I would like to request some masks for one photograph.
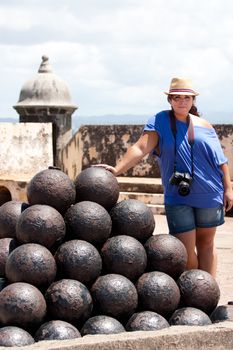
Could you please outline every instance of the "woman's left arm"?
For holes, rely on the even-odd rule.
[[[221,169],[223,173],[223,177],[224,195],[224,203],[225,211],[229,211],[232,208],[233,204],[233,192],[232,185],[230,177],[229,168],[227,163],[225,163],[221,165]]]

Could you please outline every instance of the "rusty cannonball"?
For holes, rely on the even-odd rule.
[[[144,246],[147,254],[148,260],[148,271],[160,271],[165,273],[169,275],[176,280],[185,269],[187,264],[188,255],[187,257],[187,251],[183,243],[177,238],[171,235],[167,234],[158,234],[149,238],[146,242]]]
[[[98,278],[91,288],[91,294],[92,294],[95,312],[99,314],[104,314],[110,316],[119,320],[122,320],[126,317],[128,317],[135,312],[138,304],[138,297],[136,289],[133,283],[129,279],[124,276],[117,274],[108,274],[98,277]]]
[[[41,325],[39,329],[35,332],[34,338],[36,342],[44,340],[57,340],[72,339],[81,337],[81,335],[77,328],[75,327],[71,324],[65,321],[57,320],[51,320]]]
[[[57,250],[54,257],[57,265],[58,272],[59,278],[63,278],[74,279],[88,285],[94,282],[97,277],[101,274],[102,266],[102,260],[100,255],[97,249],[93,245],[88,242],[81,240],[72,240],[62,244]]]
[[[44,297],[40,291],[36,287],[24,282],[17,282],[19,283],[14,283],[7,286],[0,292],[0,323],[4,326],[12,325],[21,327],[25,329],[30,329],[34,327],[39,326],[43,321],[46,315],[46,303]]]
[[[190,307],[183,307],[185,308],[176,309],[169,320],[170,325],[185,325],[190,326],[194,325],[199,326],[203,326],[212,324],[212,323],[208,315],[201,310],[196,308]]]
[[[21,328],[14,326],[5,326],[7,327],[0,328],[0,346],[3,347],[12,347],[14,346],[21,347],[33,344],[35,342],[32,336],[25,330]]]
[[[153,233],[155,227],[155,223],[154,216],[150,208],[146,204],[141,201],[134,199],[127,199],[117,203],[111,210],[110,214],[112,221],[112,235],[126,235],[131,236],[143,242],[149,238]]]
[[[61,214],[54,208],[50,206],[46,205],[36,204],[38,205],[33,205],[28,208],[20,215],[16,228],[16,237],[19,242],[24,243],[37,243],[43,245],[49,249],[53,247],[53,245],[57,244],[62,241],[64,237],[66,232],[66,228],[64,220]]]
[[[0,276],[5,276],[5,269],[6,261],[9,255],[15,248],[19,246],[19,244],[16,239],[12,238],[1,238],[0,241]]]
[[[31,205],[38,204],[43,204],[48,205],[56,209],[63,215],[71,205],[75,203],[75,198],[76,194],[75,190],[75,186],[72,180],[65,173],[60,170],[56,168],[50,167],[49,169],[43,170],[36,174],[30,181],[27,188],[27,194],[28,200]]]
[[[115,334],[125,332],[125,328],[123,326],[119,321],[112,317],[104,315],[98,315],[90,318],[86,321],[81,330],[81,335],[84,336],[90,334],[94,335],[95,334]]]
[[[217,306],[211,314],[210,317],[211,321],[214,323],[226,321],[233,321],[233,306],[232,304],[228,304],[226,305],[221,305]]]
[[[128,236],[124,235],[119,235],[108,239],[103,246],[101,250],[101,254],[105,271],[108,273],[113,273],[122,275],[126,277],[131,280],[134,280],[140,277],[144,272],[147,265],[147,257],[146,252],[142,244],[138,240],[133,237]]]
[[[165,317],[169,316],[175,311],[179,304],[180,298],[180,292],[178,287],[176,283],[173,278],[166,274],[162,272],[156,271],[145,273],[137,280],[136,287],[138,292],[139,302],[139,307],[143,310],[153,311]]]
[[[142,311],[133,314],[128,321],[125,327],[127,332],[128,331],[153,331],[158,330],[169,327],[170,326],[167,320],[162,316],[155,312],[151,311]]]
[[[112,226],[111,218],[109,214],[105,208],[97,203],[89,201],[83,201],[71,206],[67,211],[64,218],[69,236],[75,238],[82,240],[85,240],[94,245],[99,245],[106,241],[110,235]]]
[[[57,269],[55,260],[53,256],[49,250],[41,245],[32,243],[27,243],[29,244],[24,244],[16,248],[8,257],[6,262],[6,266],[5,270],[7,279],[11,282],[26,282],[40,288],[48,287],[54,280],[56,276]]]
[[[193,307],[199,309],[203,311],[209,315],[213,311],[217,305],[220,297],[220,290],[218,285],[216,281],[208,272],[198,269],[194,269],[183,272],[177,281],[178,286],[180,290],[181,298],[181,303],[182,307]]]
[[[0,206],[0,238],[15,238],[16,236],[16,226],[18,219],[21,214],[29,205],[26,203],[19,201],[9,201]]]
[[[76,189],[76,202],[87,201],[92,201],[97,203],[109,210],[115,205],[118,199],[119,195],[119,185],[117,180],[115,176],[109,171],[103,168],[97,167],[90,167],[83,170],[76,178],[74,182]]]
[[[62,279],[51,284],[47,290],[45,294],[45,298],[47,302],[48,312],[52,319],[58,319],[66,321],[71,323],[76,326],[78,326],[87,320],[90,316],[92,312],[93,304],[91,295],[89,291],[85,285],[80,282],[76,280],[68,279]]]

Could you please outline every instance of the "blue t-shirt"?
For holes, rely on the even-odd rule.
[[[178,192],[178,186],[169,184],[169,180],[174,172],[174,163],[175,153],[174,148],[175,140],[171,129],[170,122],[169,111],[163,111],[150,118],[144,128],[144,131],[156,131],[159,135],[159,144],[160,154],[155,153],[159,164],[161,174],[162,182],[164,188],[165,204],[177,205],[182,204],[200,208],[213,208],[223,204],[223,194],[224,190],[222,180],[223,174],[220,165],[226,163],[227,159],[224,154],[214,128],[194,125],[194,137],[193,154],[194,176],[190,188],[190,193],[186,196],[181,196]],[[187,123],[176,120],[176,171],[183,173],[185,172],[192,173],[191,151],[191,147],[188,140],[188,127]]]

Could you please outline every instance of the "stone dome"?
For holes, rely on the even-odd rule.
[[[52,72],[52,69],[47,56],[42,56],[42,62],[39,68],[37,75],[30,80],[25,83],[21,89],[19,99],[16,105],[12,106],[18,111],[24,108],[43,107],[50,107],[63,108],[72,112],[78,108],[77,106],[72,103],[71,98],[67,84],[59,77]]]

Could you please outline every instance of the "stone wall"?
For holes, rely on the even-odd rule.
[[[63,151],[61,156],[63,165],[63,170],[73,179],[84,169],[93,164],[102,163],[106,163],[111,165],[115,165],[117,161],[121,158],[129,146],[137,140],[141,134],[143,129],[143,125],[88,125],[80,127]],[[218,135],[225,154],[228,158],[231,178],[233,181],[233,125],[228,124],[214,126]],[[160,177],[160,171],[153,155],[152,154],[147,156],[133,168],[124,174],[124,176],[145,177]]]
[[[47,168],[51,165],[53,165],[53,148],[52,127],[52,123],[0,123],[0,131],[1,135],[0,148],[0,205],[10,200],[27,201],[26,190],[27,184],[36,173]]]
[[[11,179],[26,180],[32,177],[39,171],[46,168],[50,165],[53,165],[52,131],[52,123],[0,123],[0,131],[1,135],[0,148],[0,179],[8,180]]]

